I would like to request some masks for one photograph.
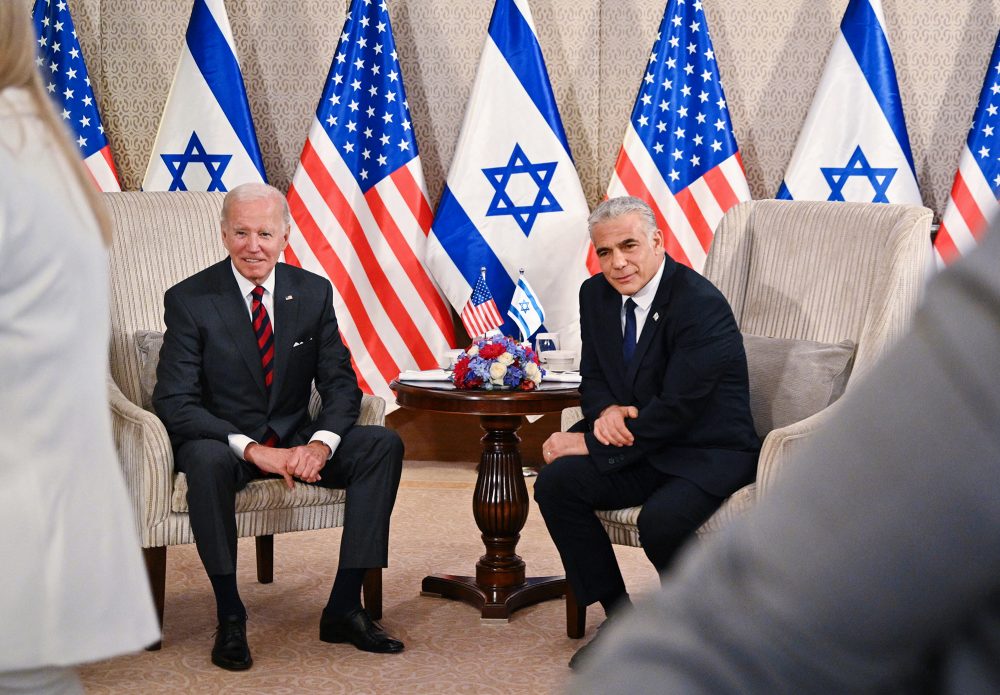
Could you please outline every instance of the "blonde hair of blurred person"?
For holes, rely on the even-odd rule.
[[[26,0],[0,0],[0,355],[0,413],[0,528],[0,555],[8,564],[0,579],[0,692],[60,695],[83,692],[74,665],[138,650],[158,639],[159,627],[141,556],[131,508],[114,447],[106,387],[109,330],[107,252],[112,237],[109,216],[76,147],[51,104],[35,66],[36,39]]]
[[[36,37],[33,29],[27,0],[0,0],[0,92],[9,87],[20,87],[28,92],[35,107],[36,113],[50,135],[67,169],[75,179],[89,204],[106,246],[111,246],[111,226],[109,216],[90,175],[82,161],[78,150],[55,111],[50,99],[46,94],[40,75],[35,66],[35,49]],[[27,130],[22,127],[21,136],[27,141]]]

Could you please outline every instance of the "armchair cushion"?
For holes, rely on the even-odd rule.
[[[163,333],[159,331],[147,330],[136,330],[134,336],[139,368],[139,383],[142,408],[153,413],[151,398],[156,382],[156,373],[159,359],[159,355],[163,342]]]
[[[775,338],[744,334],[743,338],[748,363],[751,409],[757,433],[763,438],[774,429],[784,427],[813,415],[838,399],[843,393],[852,368],[856,344],[848,339],[835,344],[804,340]]]

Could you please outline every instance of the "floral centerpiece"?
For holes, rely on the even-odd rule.
[[[452,380],[457,388],[470,389],[501,390],[534,390],[542,380],[544,372],[539,366],[538,357],[529,344],[518,342],[509,336],[497,336],[476,339],[470,347],[460,356],[455,365]]]

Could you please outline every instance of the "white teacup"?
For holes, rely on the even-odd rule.
[[[542,353],[541,358],[544,367],[552,371],[570,371],[574,368],[575,354],[572,350],[552,350]]]
[[[461,349],[451,349],[442,352],[439,358],[439,367],[442,369],[449,370],[453,368],[459,358],[465,351]]]

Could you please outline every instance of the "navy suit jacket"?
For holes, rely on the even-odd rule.
[[[347,348],[341,340],[332,303],[332,287],[325,278],[282,263],[276,264],[273,300],[274,346],[273,384],[269,398],[265,389],[261,361],[247,306],[235,278],[228,258],[171,287],[164,295],[166,329],[152,402],[175,447],[188,440],[213,439],[228,442],[228,434],[241,433],[261,442],[270,427],[285,445],[305,444],[316,430],[328,430],[343,437],[359,415],[361,394]],[[309,419],[308,408],[313,380],[322,400],[322,409],[314,422]]]
[[[584,431],[589,454],[603,472],[612,472],[644,458],[662,472],[686,478],[711,494],[726,497],[753,480],[760,443],[754,428],[749,403],[747,362],[741,335],[727,300],[707,279],[666,256],[663,275],[627,369],[623,361],[621,319],[622,297],[601,274],[584,281],[580,293],[582,345],[581,366],[581,402],[585,420],[577,424],[576,431]],[[636,441],[631,447],[603,446],[590,431],[592,423],[606,407],[614,404],[637,406],[639,418],[625,420]]]

